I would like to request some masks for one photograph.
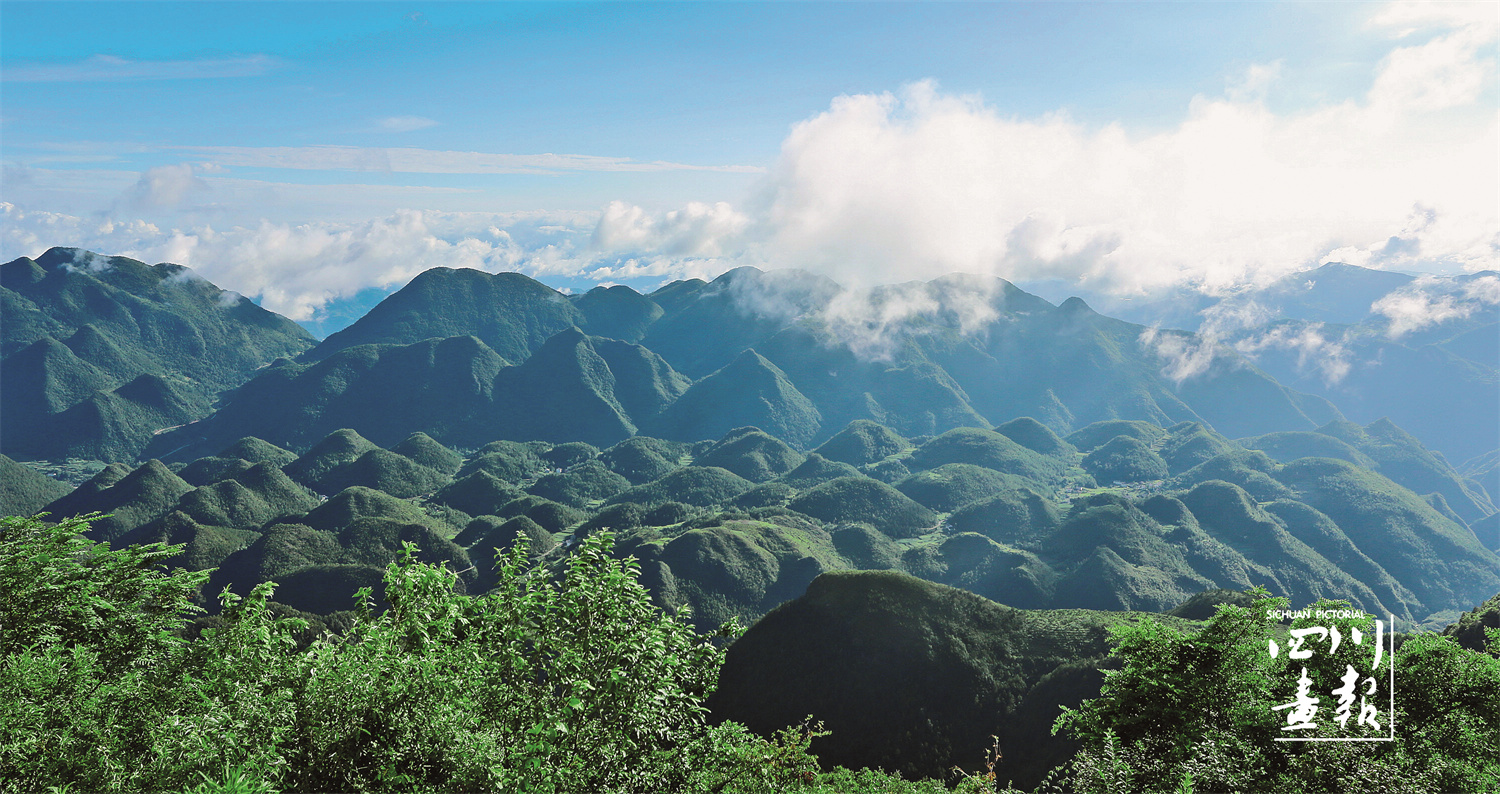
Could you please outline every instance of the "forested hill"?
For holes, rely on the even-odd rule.
[[[991,429],[959,428],[934,436],[908,437],[868,420],[857,420],[809,452],[755,427],[736,428],[718,439],[691,443],[636,434],[604,449],[580,442],[497,441],[459,452],[420,432],[384,446],[351,429],[337,430],[298,453],[250,436],[191,462],[110,465],[70,492],[26,466],[0,457],[6,513],[101,514],[90,535],[118,546],[160,540],[187,544],[175,566],[216,570],[204,594],[278,581],[278,600],[303,611],[324,614],[351,608],[357,588],[379,585],[382,570],[408,542],[426,559],[452,566],[467,590],[483,591],[494,585],[493,553],[525,536],[540,565],[559,564],[579,541],[605,528],[618,534],[617,550],[641,560],[643,581],[663,607],[689,606],[700,629],[737,617],[748,623],[799,594],[822,572],[886,569],[961,588],[1013,607],[1162,611],[1205,591],[1263,586],[1297,604],[1339,598],[1376,614],[1394,614],[1406,624],[1443,624],[1500,589],[1500,541],[1489,496],[1392,427],[1340,425],[1233,441],[1195,422],[1162,427],[1139,421],[1109,420],[1061,437],[1027,417]]]
[[[812,448],[858,418],[876,421],[907,435],[938,434],[957,427],[989,428],[1028,415],[1062,434],[1102,419],[1137,419],[1165,426],[1191,420],[1233,437],[1313,429],[1344,417],[1328,401],[1286,389],[1233,352],[1187,334],[1160,332],[1101,316],[1076,299],[1056,307],[1001,280],[959,276],[856,293],[809,273],[739,268],[711,281],[676,282],[646,296],[623,287],[600,288],[570,298],[519,274],[436,268],[425,272],[351,325],[300,357],[277,362],[224,401],[215,417],[157,438],[147,455],[206,455],[247,434],[299,450],[342,426],[384,445],[421,431],[446,444],[472,448],[497,439],[612,444],[637,433],[687,442],[715,438],[736,427],[756,425],[802,449]],[[1199,371],[1182,374],[1184,357]]]
[[[301,326],[204,280],[188,268],[170,264],[147,265],[127,258],[102,256],[78,249],[52,248],[36,260],[22,258],[0,266],[0,310],[4,319],[0,342],[3,409],[0,418],[0,451],[15,458],[46,459],[77,457],[117,461],[133,461],[157,430],[205,417],[216,394],[246,382],[258,368],[279,357],[299,355],[316,342]]]

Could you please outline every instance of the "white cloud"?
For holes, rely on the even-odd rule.
[[[429,118],[417,116],[394,116],[380,119],[376,124],[381,130],[392,132],[408,132],[436,126],[440,123]]]
[[[1500,304],[1500,276],[1484,275],[1464,282],[1428,277],[1421,278],[1377,300],[1371,307],[1372,313],[1382,315],[1387,319],[1386,334],[1393,339],[1430,326],[1466,318]]]
[[[1164,330],[1155,326],[1145,328],[1136,340],[1140,346],[1153,352],[1163,361],[1161,374],[1178,384],[1207,373],[1216,361],[1225,360],[1238,367],[1226,343],[1237,332],[1264,324],[1271,316],[1271,312],[1256,302],[1231,299],[1210,306],[1202,312],[1204,320],[1196,333],[1173,330]]]
[[[288,224],[268,222],[219,229],[207,224],[168,230],[140,220],[93,219],[56,213],[30,211],[0,201],[0,243],[6,257],[35,256],[55,245],[70,246],[152,262],[166,261],[188,266],[222,288],[257,297],[264,307],[298,320],[311,319],[327,302],[371,287],[396,288],[430,267],[470,267],[489,271],[516,270],[536,275],[552,272],[575,273],[592,264],[592,258],[578,255],[569,241],[541,246],[528,242],[545,234],[532,231],[536,225],[579,224],[577,214],[519,213],[513,215],[470,213],[437,213],[403,210],[365,222]]]
[[[1138,293],[1184,282],[1214,292],[1249,282],[1261,283],[1338,257],[1379,267],[1470,272],[1500,266],[1500,218],[1495,197],[1500,190],[1500,132],[1493,107],[1495,27],[1471,20],[1490,14],[1428,13],[1419,8],[1388,12],[1383,24],[1420,24],[1436,35],[1395,41],[1363,98],[1295,112],[1275,113],[1261,98],[1275,89],[1279,64],[1253,66],[1220,97],[1197,96],[1175,128],[1140,135],[1119,125],[1088,126],[1059,113],[1029,119],[1006,116],[977,97],[947,94],[925,81],[894,93],[841,96],[826,111],[795,125],[757,196],[732,210],[750,219],[743,231],[717,236],[716,249],[738,261],[813,269],[850,284],[889,283],[959,271],[998,275],[1013,280],[1059,278],[1118,293]],[[651,219],[623,205],[601,220],[600,243],[639,245],[639,255],[668,254],[668,243],[649,232]]]
[[[728,203],[720,202],[711,205],[694,202],[679,210],[653,214],[639,207],[618,201],[609,203],[594,230],[592,242],[595,248],[604,251],[629,251],[648,250],[659,251],[669,256],[700,257],[717,257],[746,230],[749,224],[749,218],[733,209]]]
[[[134,61],[110,55],[98,54],[81,61],[68,63],[20,65],[0,70],[0,80],[8,82],[83,82],[192,79],[211,79],[256,76],[268,73],[280,64],[275,58],[261,54],[245,56],[172,61]]]
[[[1350,372],[1352,352],[1346,347],[1342,336],[1336,339],[1325,336],[1323,323],[1283,323],[1265,331],[1237,341],[1233,346],[1240,352],[1253,360],[1265,351],[1280,350],[1295,352],[1297,356],[1296,368],[1300,372],[1315,371],[1327,386],[1335,386]]]

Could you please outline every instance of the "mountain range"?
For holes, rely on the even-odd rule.
[[[183,546],[169,566],[212,572],[198,599],[212,612],[219,594],[275,581],[277,609],[325,628],[343,626],[362,588],[384,609],[384,568],[405,552],[453,570],[458,589],[480,593],[497,585],[495,554],[523,542],[538,570],[559,573],[581,539],[608,531],[616,555],[633,557],[653,600],[708,632],[733,619],[753,627],[730,647],[711,713],[769,733],[812,713],[834,731],[813,747],[824,761],[932,777],[982,758],[991,735],[1007,749],[1000,772],[1029,787],[1076,748],[1047,734],[1060,708],[1096,696],[1110,666],[1108,630],[1146,617],[1185,627],[1258,585],[1298,606],[1333,598],[1413,628],[1440,628],[1476,648],[1500,598],[1500,445],[1494,437],[1492,317],[1474,313],[1396,335],[1367,305],[1416,283],[1407,277],[1329,266],[1256,296],[1292,316],[1232,330],[1176,331],[1101,315],[1076,296],[1055,304],[1002,280],[961,275],[858,292],[804,272],[737,269],[711,281],[677,281],[646,295],[618,286],[567,296],[520,274],[430,269],[321,343],[291,322],[174,266],[56,249],[4,265],[0,515],[100,515],[88,535],[115,545],[162,541]],[[1339,385],[1308,376],[1308,362],[1263,340],[1336,334],[1351,363]]]

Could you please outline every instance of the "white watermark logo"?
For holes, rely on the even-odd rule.
[[[1386,627],[1394,624],[1394,615],[1389,621],[1374,620],[1373,636],[1356,627],[1348,627],[1348,637],[1337,624],[1305,626],[1291,629],[1286,654],[1288,661],[1302,662],[1296,683],[1291,701],[1272,707],[1272,711],[1285,712],[1286,725],[1280,730],[1295,734],[1301,732],[1317,733],[1325,725],[1337,724],[1339,733],[1348,731],[1352,720],[1356,732],[1380,731],[1383,721],[1388,734],[1384,736],[1279,736],[1275,741],[1395,741],[1395,683],[1395,636]],[[1320,683],[1310,676],[1307,664],[1321,651],[1333,657],[1343,645],[1347,652],[1352,646],[1366,652],[1371,662],[1362,669],[1346,662],[1337,687],[1324,690],[1314,689]],[[1342,609],[1305,609],[1301,610],[1266,610],[1266,618],[1278,621],[1289,619],[1298,620],[1369,619],[1363,611]],[[1323,691],[1331,696],[1331,721],[1319,722],[1320,710],[1324,705]],[[1273,638],[1268,647],[1271,659],[1279,658],[1282,648]]]

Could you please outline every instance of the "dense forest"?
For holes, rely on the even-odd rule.
[[[847,294],[835,283],[793,271],[736,270],[712,282],[676,282],[645,296],[620,286],[567,297],[521,275],[432,269],[325,341],[177,267],[56,249],[2,266],[4,413],[0,439],[0,630],[2,637],[0,768],[9,790],[308,790],[806,791],[1047,790],[1488,790],[1500,785],[1500,536],[1493,453],[1450,464],[1444,435],[1416,436],[1386,417],[1354,423],[1329,398],[1291,390],[1226,347],[1199,378],[1174,381],[1140,326],[966,276],[892,288],[865,299],[926,306],[894,326],[856,325],[823,309]],[[1393,630],[1394,742],[1276,742],[1298,676],[1290,656],[1265,653],[1319,620],[1267,620],[1267,610],[1348,609],[1341,636]],[[1494,366],[1460,367],[1478,401],[1496,387]],[[1317,661],[1335,681],[1344,656]],[[1455,340],[1487,320],[1448,328]]]

